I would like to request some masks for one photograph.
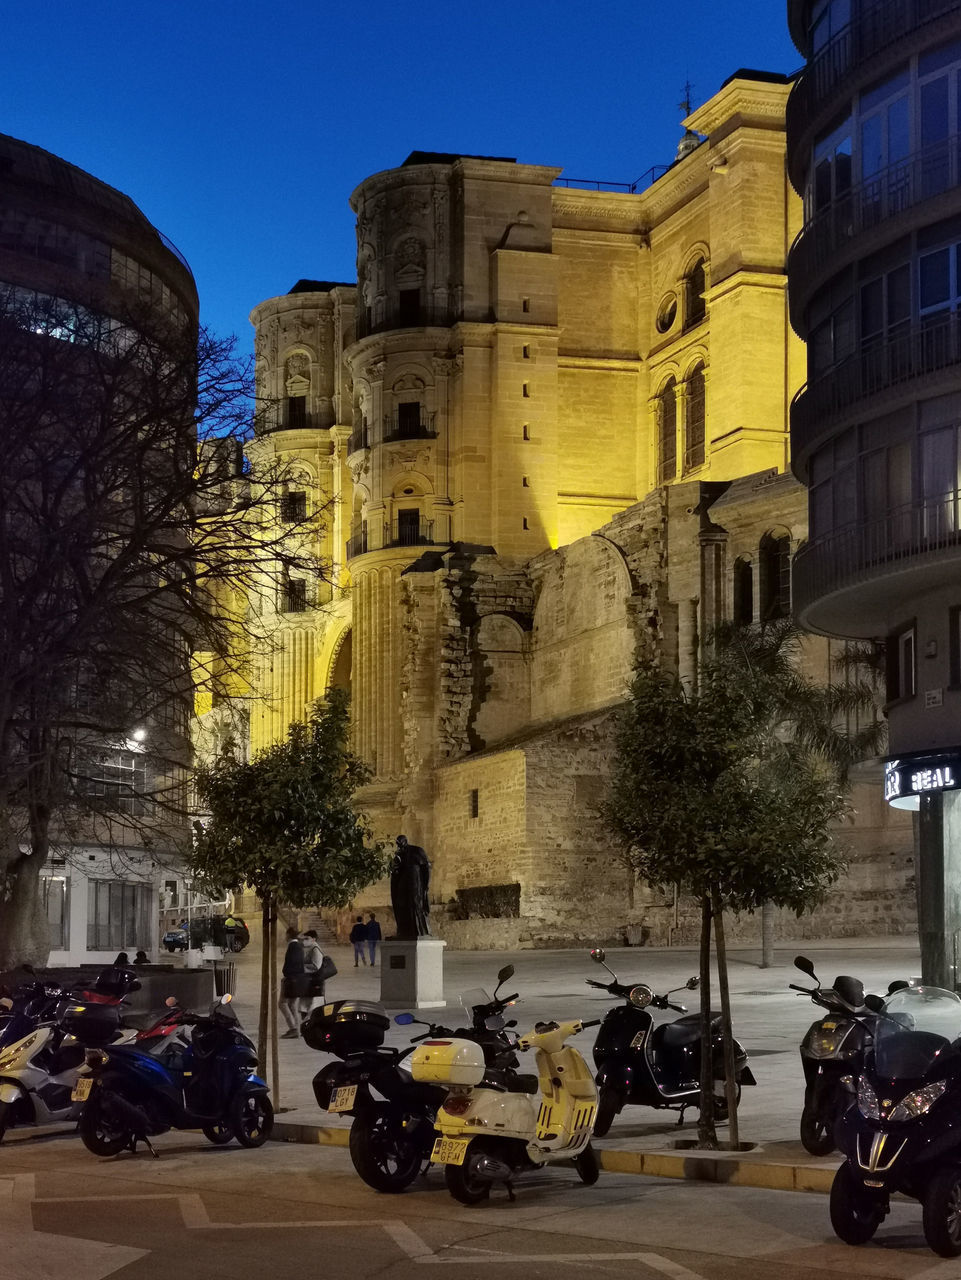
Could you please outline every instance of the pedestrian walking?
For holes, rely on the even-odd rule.
[[[367,942],[367,928],[360,914],[351,930],[349,937],[354,949],[354,967],[358,967],[360,961],[366,968],[367,962],[365,951],[365,946]]]
[[[301,940],[303,948],[307,986],[306,994],[299,999],[298,1006],[299,1014],[302,1022],[309,1015],[315,996],[324,999],[324,984],[320,972],[324,956],[317,940],[317,930],[309,930],[302,933]]]
[[[237,922],[232,913],[228,913],[224,921],[224,937],[223,952],[234,952],[234,939],[236,934]]]
[[[283,962],[281,990],[279,1007],[289,1029],[283,1033],[282,1038],[297,1038],[299,1034],[299,1000],[305,995],[307,988],[304,951],[297,929],[288,928],[286,932],[287,946]]]
[[[372,967],[375,963],[377,946],[382,939],[382,929],[375,915],[372,911],[368,913],[368,920],[366,928],[369,957],[369,962]]]

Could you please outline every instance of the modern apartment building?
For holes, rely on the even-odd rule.
[[[787,104],[789,176],[804,202],[804,225],[789,258],[791,322],[807,343],[807,380],[791,407],[792,468],[809,489],[810,538],[794,560],[794,608],[803,626],[829,636],[886,642],[889,755],[883,784],[889,804],[918,811],[920,925],[926,979],[955,985],[961,937],[961,502],[961,4],[942,0],[788,0],[788,19],[793,39],[807,61]]]

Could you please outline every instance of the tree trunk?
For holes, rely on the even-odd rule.
[[[271,1006],[270,997],[270,929],[271,901],[269,896],[263,896],[262,901],[262,950],[260,1002],[257,1045],[258,1063],[261,1076],[266,1080],[268,1067],[268,1044],[269,1014]]]
[[[709,896],[703,896],[701,904],[700,967],[700,1015],[701,1035],[700,1102],[698,1128],[698,1146],[707,1149],[716,1149],[718,1144],[714,1117],[713,1094],[713,1068],[711,1048],[711,977],[710,972],[712,908]]]
[[[31,822],[31,851],[23,853],[16,832],[5,826],[2,833],[3,844],[0,848],[0,971],[13,970],[27,963],[39,969],[45,967],[49,957],[49,930],[42,900],[40,872],[46,860],[48,849],[46,822],[38,830],[36,822]]]
[[[774,963],[774,926],[775,908],[773,903],[767,902],[762,904],[761,915],[762,955],[760,967],[764,969],[771,967]]]
[[[711,896],[715,920],[715,943],[717,955],[723,1043],[725,1082],[725,1092],[729,1117],[729,1141],[731,1149],[739,1150],[739,1131],[737,1111],[737,1085],[735,1077],[735,1066],[726,949],[726,941],[721,900],[716,889]]]
[[[279,996],[277,970],[276,923],[276,912],[272,910],[270,921],[270,987],[269,998],[271,1017],[270,1049],[271,1053],[271,1084],[273,1108],[277,1111],[281,1110],[280,1099],[279,1055],[278,1042]]]

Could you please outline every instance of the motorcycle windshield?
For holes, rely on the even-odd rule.
[[[961,998],[949,991],[934,987],[919,986],[906,988],[894,993],[884,1002],[875,1030],[875,1065],[878,1076],[888,1079],[917,1079],[926,1076],[945,1049],[961,1034]]]
[[[469,1018],[473,1015],[475,1009],[488,1006],[492,1003],[492,998],[486,990],[481,988],[474,988],[464,992],[461,997],[461,1003]]]

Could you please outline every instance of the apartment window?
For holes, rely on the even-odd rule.
[[[133,816],[143,816],[148,813],[150,807],[146,797],[146,758],[143,753],[123,750],[101,750],[83,763],[87,773],[77,778],[78,790],[85,796],[94,801],[97,808],[107,811],[123,813]]]
[[[657,432],[659,453],[658,466],[658,483],[664,483],[675,478],[677,470],[677,448],[675,379],[670,377],[657,397],[656,406]]]
[[[48,925],[50,947],[54,950],[67,950],[69,946],[69,880],[64,876],[41,876],[41,886],[42,902]]]
[[[788,535],[778,537],[767,533],[761,540],[758,559],[759,571],[759,616],[762,623],[790,617],[790,539]]]
[[[531,350],[530,346],[526,344],[522,346],[522,358],[526,360],[531,359]]]
[[[531,439],[530,432],[530,428],[528,422],[523,424],[522,434],[523,440],[528,441]]]
[[[830,370],[854,353],[855,333],[853,283],[846,273],[820,293],[811,305],[809,316],[810,334],[808,349],[809,373],[815,376]]]
[[[281,499],[281,520],[285,523],[298,523],[304,521],[307,515],[307,495],[305,491],[292,491],[283,495]]]
[[[397,407],[397,414],[398,434],[403,438],[414,438],[419,434],[421,426],[421,406],[419,402],[407,402],[399,403]]]
[[[522,527],[525,531],[529,529],[529,523],[527,517],[523,517],[522,522]]]
[[[151,884],[109,880],[89,880],[88,886],[87,949],[94,951],[110,951],[146,949],[153,934],[155,910],[155,890]]]
[[[526,313],[530,313],[530,298],[525,296],[522,300],[522,311]]]
[[[522,384],[522,395],[525,399],[530,397],[530,390],[528,381]]]
[[[961,606],[954,606],[949,611],[949,678],[950,686],[956,688],[961,687]]]
[[[685,282],[685,328],[693,326],[704,320],[706,313],[706,303],[704,296],[706,286],[705,263],[703,258],[697,260],[689,272]]]
[[[689,470],[703,465],[705,458],[705,432],[706,382],[703,366],[697,366],[690,375],[687,382],[685,467]]]
[[[281,592],[281,613],[300,613],[305,611],[307,603],[306,580],[302,579],[291,578],[285,582]]]
[[[808,217],[850,194],[852,182],[853,154],[853,122],[849,117],[843,123],[815,141],[813,152],[812,181],[807,193],[806,212]]]
[[[295,396],[287,398],[287,417],[286,424],[288,428],[293,429],[303,428],[307,426],[307,396]]]
[[[914,697],[916,689],[916,651],[915,628],[913,623],[890,636],[886,645],[887,661],[886,699],[889,703],[901,699]]]
[[[473,788],[469,793],[469,818],[476,819],[479,815],[479,791]]]
[[[738,557],[733,566],[733,620],[736,626],[747,626],[752,624],[754,620],[753,585],[753,568],[750,562]]]
[[[399,290],[398,299],[398,318],[401,325],[417,325],[421,323],[421,292],[419,288]]]
[[[414,546],[420,543],[420,511],[416,508],[403,508],[398,510],[398,541],[400,546]]]
[[[851,23],[851,0],[817,0],[811,10],[809,32],[812,49],[812,58],[816,56],[829,42]]]

